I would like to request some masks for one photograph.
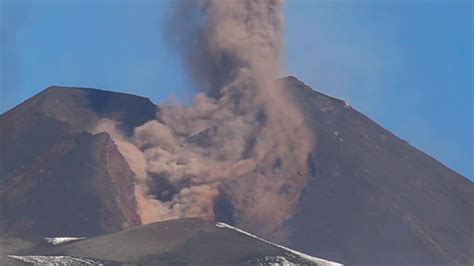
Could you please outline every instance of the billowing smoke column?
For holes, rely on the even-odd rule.
[[[177,50],[196,85],[203,93],[197,94],[193,107],[179,106],[160,106],[157,119],[136,128],[132,140],[126,140],[117,133],[113,134],[118,146],[137,175],[136,196],[140,215],[143,223],[182,217],[202,217],[210,220],[225,219],[246,230],[271,238],[279,238],[281,226],[291,216],[301,192],[307,182],[308,174],[307,159],[313,147],[313,138],[303,124],[303,118],[276,81],[280,73],[279,61],[282,42],[282,31],[281,0],[257,0],[210,0],[205,1],[181,1],[176,5],[167,27],[167,38]],[[113,132],[113,126],[106,131]]]

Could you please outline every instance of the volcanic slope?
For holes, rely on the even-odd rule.
[[[312,255],[353,265],[474,265],[473,223],[474,219],[474,186],[472,182],[400,139],[342,101],[317,92],[292,76],[281,80],[305,116],[305,120],[316,136],[317,144],[308,163],[311,168],[311,178],[302,195],[294,215],[285,225],[289,237],[284,244]],[[50,237],[53,236],[92,236],[114,232],[140,224],[133,195],[133,174],[115,145],[107,133],[92,134],[87,132],[102,118],[107,118],[118,122],[127,136],[134,128],[155,117],[156,107],[148,99],[136,96],[90,89],[51,87],[0,116],[0,234]],[[228,223],[232,222],[232,205],[228,203],[216,209],[216,217]]]
[[[66,239],[61,243],[60,239],[56,239],[57,244],[53,240],[45,241],[40,239],[0,238],[0,262],[11,265],[21,265],[25,262],[33,262],[41,264],[58,263],[54,265],[161,265],[305,265],[336,266],[340,264],[313,257],[267,242],[249,234],[222,223],[215,224],[196,218],[185,218],[177,220],[172,220],[145,225],[115,233],[84,239]]]
[[[136,203],[133,195],[134,175],[109,135],[105,133],[94,134],[88,133],[100,119],[107,118],[120,122],[123,126],[123,131],[129,133],[137,126],[155,117],[155,107],[148,99],[131,95],[81,88],[50,87],[11,110],[0,115],[0,232],[6,234],[42,236],[47,237],[52,235],[89,236],[118,231],[129,226],[140,225],[140,220],[136,213]]]
[[[291,246],[304,252],[353,265],[474,265],[474,186],[472,182],[378,125],[367,117],[350,107],[346,102],[318,93],[292,76],[282,80],[290,91],[304,114],[307,122],[317,137],[317,144],[313,154],[311,179],[300,199],[299,209],[291,220],[287,222]]]

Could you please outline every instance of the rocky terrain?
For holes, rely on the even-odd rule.
[[[15,246],[23,247],[7,254],[2,246],[2,255],[28,255],[53,254],[90,259],[104,263],[108,262],[185,264],[189,261],[201,258],[229,264],[247,262],[282,256],[294,263],[299,261],[278,248],[200,220],[177,221],[177,225],[187,228],[200,228],[198,234],[191,236],[162,236],[181,240],[179,248],[166,246],[173,244],[152,244],[156,249],[148,249],[136,243],[125,248],[118,255],[108,251],[115,249],[111,239],[125,239],[149,230],[161,236],[163,224],[153,224],[130,229],[141,224],[136,211],[136,202],[133,194],[134,174],[110,136],[105,132],[93,134],[91,130],[100,119],[107,118],[118,122],[126,134],[131,134],[134,128],[155,117],[156,106],[146,98],[113,92],[81,88],[51,87],[0,116],[0,233],[3,243],[15,240]],[[308,164],[311,168],[311,178],[302,195],[292,218],[285,223],[288,238],[280,243],[310,255],[350,265],[472,265],[474,261],[474,184],[378,125],[345,102],[316,92],[294,77],[281,79],[303,113],[306,121],[316,135],[317,145]],[[231,203],[218,200],[216,222],[232,223]],[[55,246],[46,244],[36,239],[60,236],[89,238]],[[220,247],[236,250],[233,254],[210,251]],[[258,246],[255,254],[248,253],[248,247]],[[17,259],[6,257],[4,261],[19,263]],[[186,234],[183,228],[171,232]],[[202,257],[199,252],[216,253]],[[233,241],[226,247],[227,238]]]
[[[305,265],[336,266],[340,264],[316,258],[267,242],[247,233],[221,223],[213,224],[206,221],[194,218],[187,218],[156,223],[141,226],[115,233],[85,239],[81,238],[27,239],[8,237],[0,238],[0,262],[4,265],[21,265],[31,263],[36,263],[42,265],[50,265],[56,263],[60,265],[276,265]]]

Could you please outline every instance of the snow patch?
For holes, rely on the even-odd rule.
[[[298,266],[298,264],[293,263],[289,261],[284,257],[283,256],[279,256],[273,257],[268,256],[266,257],[265,258],[265,263],[262,263],[259,265],[264,266],[268,265],[271,266]]]
[[[45,238],[46,241],[54,245],[56,245],[72,241],[85,239],[85,237],[56,237],[52,238]]]
[[[25,256],[7,255],[7,257],[23,261],[24,262],[39,266],[65,266],[84,265],[103,266],[103,264],[89,259],[77,258],[72,257],[68,256]]]
[[[291,249],[274,243],[258,237],[245,231],[221,222],[219,222],[215,224],[215,225],[220,228],[228,228],[239,232],[246,235],[264,242],[269,244],[283,249],[300,257],[318,265],[319,266],[343,266],[343,264],[322,259],[314,257],[308,255]],[[294,265],[292,264],[283,264],[286,265]]]

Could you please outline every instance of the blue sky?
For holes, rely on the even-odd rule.
[[[472,15],[473,9],[471,1],[403,0],[381,0],[363,1],[289,0],[285,5],[286,46],[284,60],[287,73],[296,76],[315,89],[330,95],[350,101],[351,105],[394,133],[472,180],[473,176],[473,152]],[[164,14],[168,5],[168,1],[114,1],[110,0],[68,1],[25,1],[1,0],[1,25],[0,114],[50,85],[93,87],[147,96],[157,103],[173,97],[189,103],[193,91],[177,59],[163,43],[160,32]]]

